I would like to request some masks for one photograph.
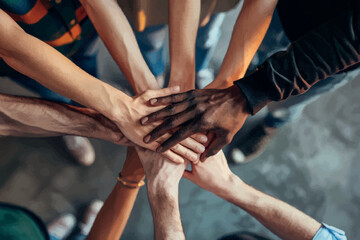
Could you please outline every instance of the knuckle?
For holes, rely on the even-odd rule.
[[[173,114],[174,113],[176,108],[174,104],[172,104],[167,107],[167,111],[169,114]]]

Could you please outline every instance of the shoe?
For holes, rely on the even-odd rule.
[[[232,163],[236,164],[240,164],[245,163],[250,161],[261,154],[265,149],[267,145],[276,133],[277,129],[275,128],[266,126],[263,122],[255,127],[247,134],[242,139],[238,144],[238,148],[232,148],[230,158]]]
[[[93,164],[95,160],[95,152],[93,147],[88,139],[83,137],[77,136],[64,136],[63,139],[65,144],[69,151],[77,162],[82,165],[87,166],[89,166]]]
[[[88,235],[95,220],[97,215],[102,207],[104,203],[103,201],[99,200],[94,200],[88,207],[85,212],[82,222],[80,222],[78,226],[79,226],[80,232],[81,234],[86,236]]]
[[[49,234],[59,239],[63,239],[70,235],[75,226],[76,220],[75,216],[72,214],[64,214],[53,221],[47,226]]]
[[[197,87],[200,89],[202,89],[212,82],[214,79],[214,73],[213,69],[205,68],[207,69],[203,69],[197,72],[196,73],[196,78],[195,76]]]

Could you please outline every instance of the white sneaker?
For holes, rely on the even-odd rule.
[[[88,207],[86,211],[85,212],[82,222],[81,222],[78,224],[80,231],[81,234],[86,236],[88,235],[95,220],[97,215],[101,209],[104,203],[103,201],[99,200],[94,200]]]
[[[63,239],[70,235],[70,234],[75,226],[76,220],[75,216],[72,214],[68,214],[70,213],[66,214],[65,214],[59,217],[53,221],[47,226],[49,234],[59,239]]]
[[[84,137],[76,136],[63,136],[63,139],[65,144],[69,151],[77,162],[82,165],[87,166],[89,166],[93,164],[95,160],[95,152],[93,147],[88,139]]]
[[[207,69],[203,69],[197,72],[196,73],[196,81],[197,87],[201,89],[205,87],[209,84],[214,80],[214,73],[213,69],[205,68]]]

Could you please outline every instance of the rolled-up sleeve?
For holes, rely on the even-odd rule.
[[[277,52],[260,65],[254,73],[244,78],[233,82],[240,88],[247,99],[250,111],[254,114],[271,101],[278,101],[286,99],[290,96],[302,94],[311,88],[315,83],[352,66],[360,62],[360,1],[353,1],[346,10],[340,12],[336,17],[329,20],[303,36],[303,37],[292,43],[286,51]]]
[[[347,240],[347,237],[345,236],[345,232],[341,230],[334,227],[330,226],[326,224],[322,224],[322,226],[317,232],[313,239],[314,240]]]

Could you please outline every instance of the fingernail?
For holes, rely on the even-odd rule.
[[[144,139],[144,142],[147,143],[149,142],[151,137],[150,136],[146,136]]]
[[[141,123],[143,124],[147,122],[148,121],[148,117],[145,117],[141,119]]]
[[[151,105],[154,105],[157,101],[157,99],[151,99],[150,102]]]
[[[201,136],[201,141],[206,142],[208,141],[206,140],[208,140],[206,136]]]
[[[205,147],[203,146],[199,147],[197,147],[197,151],[200,153],[203,153],[205,151]]]
[[[161,152],[162,148],[160,145],[156,150],[156,152]]]
[[[180,91],[180,87],[178,86],[174,86],[170,89],[175,92],[176,92]]]

